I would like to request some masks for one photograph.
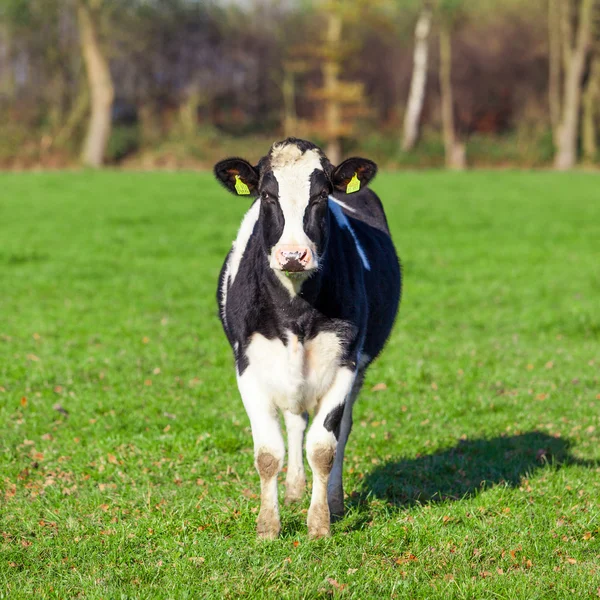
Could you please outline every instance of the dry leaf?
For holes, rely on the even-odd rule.
[[[385,383],[381,382],[376,384],[371,388],[371,391],[382,391],[387,389],[387,385]]]
[[[26,397],[22,397],[20,401],[21,406],[25,407],[27,404],[27,399]]]
[[[342,590],[348,586],[345,584],[341,584],[334,579],[332,578],[327,578],[328,583],[337,589]]]

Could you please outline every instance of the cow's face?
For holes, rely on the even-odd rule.
[[[349,159],[335,169],[319,148],[309,142],[292,138],[273,145],[268,155],[262,159],[256,167],[241,159],[233,158],[222,161],[215,166],[215,175],[234,194],[259,196],[260,206],[259,218],[264,246],[270,266],[279,277],[301,281],[319,269],[319,261],[325,252],[329,236],[329,198],[334,190],[347,192],[350,181],[358,181],[363,188],[376,174],[376,165],[370,161],[358,158]]]

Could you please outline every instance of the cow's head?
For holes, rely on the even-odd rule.
[[[303,280],[319,268],[319,261],[326,249],[329,235],[329,198],[333,191],[348,193],[364,188],[375,176],[377,168],[374,162],[360,158],[351,158],[334,167],[319,148],[312,143],[288,137],[284,142],[275,143],[268,154],[254,167],[248,162],[239,158],[232,158],[221,161],[214,168],[216,177],[228,190],[237,195],[259,197],[260,205],[259,219],[261,226],[263,244],[271,267],[280,278],[287,277],[296,280]]]

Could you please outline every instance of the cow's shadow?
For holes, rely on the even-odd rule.
[[[571,443],[567,439],[554,437],[538,431],[532,431],[518,435],[497,437],[489,439],[461,440],[451,448],[427,455],[387,462],[366,474],[360,489],[351,496],[346,506],[358,508],[373,497],[385,500],[391,506],[401,508],[415,504],[459,500],[473,496],[483,489],[499,484],[515,487],[522,485],[523,479],[534,475],[537,470],[544,468],[559,468],[576,465],[593,468],[599,466],[600,462],[578,459],[570,454]]]

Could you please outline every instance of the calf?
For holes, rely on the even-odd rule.
[[[238,387],[253,430],[255,463],[261,481],[261,505],[257,526],[259,537],[276,538],[280,530],[277,488],[277,476],[283,465],[285,452],[278,411],[283,412],[288,438],[288,466],[286,478],[286,503],[302,499],[305,481],[302,447],[309,411],[315,411],[306,439],[307,459],[313,474],[312,496],[307,518],[309,537],[329,536],[331,516],[343,515],[342,469],[345,446],[351,429],[353,405],[359,393],[367,367],[381,351],[391,331],[399,304],[401,285],[400,268],[380,199],[366,187],[376,174],[376,164],[363,158],[350,158],[335,168],[315,144],[291,137],[274,145],[256,167],[239,158],[226,159],[215,166],[215,176],[231,192],[256,198],[246,214],[221,271],[217,295],[220,318],[235,358]]]

